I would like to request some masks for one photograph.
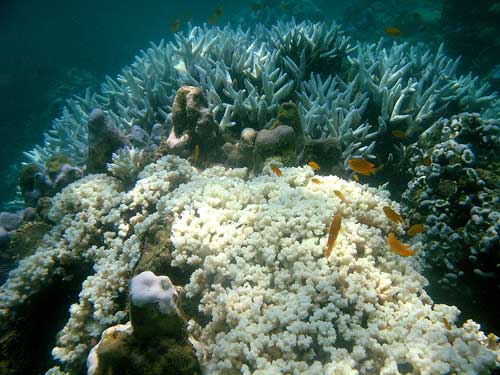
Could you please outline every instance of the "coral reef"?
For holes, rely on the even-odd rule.
[[[37,207],[41,198],[52,196],[70,183],[82,177],[83,173],[82,169],[71,165],[71,162],[67,156],[63,154],[54,154],[47,159],[43,167],[35,164],[28,164],[23,167],[19,177],[19,182],[20,192],[27,207]]]
[[[398,207],[388,199],[388,192],[329,176],[321,176],[323,184],[312,183],[313,172],[310,167],[283,168],[283,177],[276,177],[266,165],[262,175],[246,181],[247,170],[214,167],[198,173],[184,160],[174,156],[167,156],[145,167],[131,191],[120,193],[120,181],[108,176],[92,175],[71,184],[54,197],[49,216],[57,223],[33,255],[21,261],[0,292],[0,309],[3,319],[13,318],[17,308],[42,289],[55,274],[65,274],[65,266],[71,259],[92,263],[95,272],[83,282],[78,302],[70,307],[70,319],[59,335],[53,354],[61,363],[62,369],[55,367],[46,373],[79,372],[93,341],[109,326],[124,322],[126,307],[121,297],[140,257],[142,242],[153,228],[171,217],[170,232],[170,267],[189,274],[182,293],[186,305],[198,304],[198,309],[189,308],[188,330],[202,367],[212,373],[240,372],[245,374],[341,371],[348,373],[372,371],[383,374],[399,374],[402,367],[425,374],[452,372],[467,374],[485,373],[497,363],[499,353],[494,336],[486,337],[471,320],[460,326],[456,307],[434,304],[424,290],[427,281],[419,273],[417,260],[400,257],[388,250],[385,235],[391,231],[401,235],[403,226],[388,221],[381,208],[388,205]],[[342,211],[342,229],[330,257],[326,260],[323,254],[332,213]],[[118,327],[104,334],[104,340],[120,337],[128,341],[130,329]],[[332,191],[341,190],[347,199],[344,203]],[[422,244],[414,244],[414,250],[421,252]]]
[[[210,139],[218,144],[236,143],[243,128],[252,128],[258,131],[272,126],[280,118],[279,107],[291,101],[298,107],[302,130],[297,132],[297,123],[282,124],[292,126],[297,134],[304,133],[305,140],[332,139],[340,150],[343,165],[347,169],[346,161],[354,156],[365,157],[383,162],[396,150],[389,136],[392,130],[404,130],[409,137],[416,137],[441,116],[459,111],[478,111],[486,109],[496,96],[489,91],[489,87],[470,75],[457,75],[458,60],[452,60],[444,55],[442,47],[433,54],[424,46],[413,46],[403,43],[386,48],[382,40],[377,44],[353,43],[336,24],[301,22],[280,22],[269,29],[258,27],[245,31],[228,27],[221,28],[193,27],[188,34],[176,33],[174,42],[152,45],[114,80],[109,77],[98,94],[70,100],[61,117],[54,121],[53,127],[46,135],[44,144],[26,154],[32,163],[43,165],[52,154],[61,153],[69,155],[75,166],[87,164],[87,129],[88,115],[92,108],[102,108],[121,134],[129,134],[134,127],[143,129],[147,133],[160,122],[167,129],[174,116],[178,121],[177,108],[182,109],[187,94],[180,94],[174,112],[171,107],[176,90],[185,85],[195,86],[204,93],[197,99],[204,110],[198,114],[202,122],[216,122],[197,130],[210,132]],[[186,143],[183,125],[178,124],[182,130],[171,131],[171,145]],[[222,157],[233,153],[200,146],[202,157],[208,149]],[[198,143],[190,141],[189,152]]]
[[[154,302],[144,307],[159,325],[141,325],[141,310],[132,291],[130,307],[126,302],[127,284],[134,274],[150,270],[170,276],[182,297],[174,323],[183,332],[185,310],[188,333],[203,370],[212,374],[358,373],[485,374],[500,362],[496,335],[485,335],[473,321],[460,319],[457,307],[434,303],[424,289],[428,282],[420,273],[428,264],[445,265],[447,283],[460,277],[462,262],[472,262],[477,276],[497,280],[498,223],[498,162],[498,123],[467,114],[447,120],[441,119],[459,111],[476,111],[495,116],[496,94],[476,77],[456,74],[459,61],[445,57],[442,46],[433,54],[424,46],[353,43],[335,23],[290,22],[245,30],[202,26],[174,35],[175,41],[151,46],[115,79],[108,78],[98,93],[71,100],[45,136],[44,144],[25,154],[30,160],[20,177],[21,192],[33,217],[50,224],[49,231],[18,264],[0,290],[0,316],[7,326],[18,324],[29,301],[53,287],[54,280],[63,283],[75,277],[81,288],[51,353],[57,364],[45,374],[83,374],[88,351],[101,339],[93,354],[102,357],[101,367],[90,364],[95,374],[134,371],[164,354],[153,372],[171,366],[177,355],[187,362],[182,371],[198,372],[186,336],[161,338],[165,323]],[[400,211],[383,188],[372,188],[329,175],[333,171],[341,175],[349,171],[348,162],[354,156],[394,167],[393,176],[408,167],[412,180],[404,195],[410,222],[425,222],[429,230],[412,243],[416,258],[402,258],[388,247],[387,234],[404,235],[403,225],[388,221],[382,208],[389,205]],[[342,225],[330,257],[323,256],[332,215],[341,216]],[[178,293],[166,279],[142,274],[149,285],[167,286],[169,299]],[[319,177],[309,166],[293,167],[325,156]],[[150,351],[135,351],[145,337],[158,344]],[[9,228],[1,228],[0,242],[9,245]],[[123,350],[135,352],[131,362],[123,357]],[[470,255],[457,245],[470,244]],[[271,170],[282,165],[279,178]],[[123,325],[129,312],[132,324]]]
[[[113,152],[127,144],[127,140],[123,134],[112,124],[101,109],[95,109],[89,114],[88,125],[88,144],[87,167],[88,173],[103,173],[106,169],[106,164],[111,160]]]
[[[280,125],[270,130],[265,129],[258,131],[255,138],[254,151],[254,167],[260,171],[266,158],[275,156],[279,157],[283,164],[290,166],[294,164],[296,159],[296,139],[294,129],[290,126],[284,125]]]
[[[170,153],[186,157],[193,153],[195,148],[198,148],[196,159],[201,155],[204,160],[208,158],[214,159],[214,155],[220,154],[219,150],[221,139],[218,124],[214,121],[213,114],[208,108],[206,98],[201,88],[190,86],[182,86],[177,90],[172,109],[172,128],[166,142],[167,149]]]
[[[440,270],[441,278],[440,282],[450,287],[456,287],[461,278],[475,276],[484,279],[483,284],[489,284],[489,289],[495,291],[499,285],[500,274],[498,249],[500,245],[500,198],[500,184],[497,173],[499,165],[497,156],[500,151],[500,127],[497,120],[482,120],[478,114],[469,114],[465,113],[448,119],[439,120],[420,136],[419,142],[407,149],[413,166],[410,170],[413,176],[403,197],[409,219],[416,222],[425,222],[427,229],[423,235],[426,249],[426,263]],[[432,165],[422,165],[422,158],[427,155],[431,157]]]

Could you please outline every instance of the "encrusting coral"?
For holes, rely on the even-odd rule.
[[[64,264],[72,258],[93,263],[95,272],[84,281],[78,303],[70,307],[70,319],[60,334],[53,354],[67,372],[80,367],[92,344],[106,327],[122,322],[126,315],[125,306],[119,302],[141,253],[141,238],[167,215],[171,217],[171,266],[192,273],[182,292],[187,304],[199,301],[199,311],[191,312],[188,328],[203,368],[214,374],[232,372],[252,374],[301,372],[307,374],[373,372],[383,374],[398,374],[401,366],[424,375],[452,371],[462,374],[483,374],[496,365],[499,353],[494,337],[488,339],[471,320],[457,327],[459,311],[455,307],[434,304],[423,288],[427,281],[418,273],[419,265],[414,259],[402,258],[389,250],[386,243],[387,233],[403,234],[401,224],[391,223],[383,214],[383,206],[398,207],[389,201],[387,192],[330,176],[321,176],[321,184],[312,183],[314,173],[310,167],[284,168],[282,177],[275,176],[266,165],[263,175],[246,180],[246,169],[211,168],[197,173],[186,161],[174,156],[167,156],[148,166],[140,173],[136,185],[128,192],[120,192],[120,183],[112,177],[92,175],[70,185],[55,197],[50,216],[57,223],[35,254],[21,261],[0,292],[0,309],[3,318],[11,318],[16,307],[43,287],[54,273],[64,273]],[[342,210],[342,228],[329,259],[323,256],[332,214]],[[341,191],[345,197],[344,203],[332,190]],[[54,367],[47,375],[61,371]],[[412,246],[418,253],[422,245]]]

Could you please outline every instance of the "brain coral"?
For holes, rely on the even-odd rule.
[[[140,252],[140,238],[167,215],[173,218],[170,236],[172,266],[185,270],[195,269],[183,290],[185,301],[197,303],[199,312],[191,315],[189,329],[206,372],[212,374],[398,374],[486,373],[498,363],[500,353],[494,335],[484,336],[476,323],[469,321],[458,328],[458,309],[452,306],[434,304],[424,290],[427,281],[420,273],[415,259],[399,257],[388,249],[385,235],[390,231],[402,236],[402,226],[387,221],[382,208],[389,205],[398,210],[398,205],[390,201],[387,192],[330,176],[319,176],[321,184],[312,183],[313,172],[310,167],[283,168],[283,175],[277,178],[266,165],[263,175],[247,179],[247,170],[213,167],[199,173],[182,159],[170,156],[161,159],[141,172],[135,187],[127,192],[120,192],[118,180],[100,175],[90,176],[67,187],[55,199],[52,214],[59,222],[35,255],[26,259],[10,277],[0,296],[0,309],[5,315],[18,302],[37,290],[32,284],[50,276],[69,255],[94,262],[95,273],[84,282],[79,302],[70,308],[71,318],[61,334],[54,353],[67,372],[83,361],[93,338],[97,338],[104,328],[124,318],[124,307],[116,303],[117,296],[125,287]],[[324,253],[331,219],[336,212],[342,212],[342,228],[330,257],[325,260]],[[75,192],[86,195],[79,206],[72,203]],[[342,191],[347,200],[341,201],[333,191]],[[34,281],[28,276],[31,271],[41,275]],[[37,268],[26,266],[35,260]],[[48,373],[60,373],[55,368]]]

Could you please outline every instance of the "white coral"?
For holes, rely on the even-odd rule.
[[[366,187],[334,177],[322,176],[320,186],[311,182],[312,170],[305,168],[283,168],[283,176],[278,178],[265,168],[270,175],[247,181],[240,176],[227,176],[207,170],[196,176],[190,181],[159,201],[158,209],[175,215],[171,238],[174,245],[173,264],[179,266],[189,264],[198,266],[185,288],[189,297],[201,298],[200,311],[211,319],[204,327],[191,320],[190,327],[197,340],[208,353],[208,360],[203,364],[210,374],[237,373],[253,374],[318,373],[352,374],[369,371],[384,374],[399,374],[398,365],[405,363],[421,374],[432,374],[450,371],[463,374],[483,373],[494,366],[498,352],[487,348],[478,327],[446,328],[444,319],[454,323],[458,314],[457,308],[434,304],[423,289],[427,282],[415,269],[419,267],[413,259],[402,258],[390,251],[386,243],[386,232],[402,233],[401,226],[388,222],[381,207],[391,204],[385,191]],[[343,211],[342,229],[330,258],[326,260],[323,255],[332,214]],[[348,202],[342,203],[332,190],[341,190]]]
[[[106,165],[107,170],[116,178],[128,184],[134,181],[144,165],[144,150],[132,146],[125,146],[117,151],[118,152],[112,154],[112,162]]]

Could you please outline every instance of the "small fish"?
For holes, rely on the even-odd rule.
[[[395,237],[394,233],[390,232],[388,236],[388,244],[391,250],[396,253],[403,257],[410,256],[414,255],[415,253],[410,247],[409,245],[405,244],[400,241]]]
[[[180,19],[176,19],[171,25],[170,27],[170,31],[173,33],[177,32],[180,26]]]
[[[384,169],[384,164],[380,164],[380,165],[376,167],[373,171],[373,174],[377,173]]]
[[[251,8],[253,12],[257,12],[261,10],[265,7],[265,4],[261,3],[252,3],[251,6]]]
[[[271,169],[278,177],[281,177],[282,176],[282,172],[280,168],[278,166],[274,165],[273,166],[272,164]]]
[[[200,151],[200,147],[197,143],[194,148],[194,152],[193,157],[194,162],[197,162],[199,159]]]
[[[286,13],[290,11],[291,9],[291,5],[284,1],[282,1],[279,6],[279,9],[284,12]]]
[[[223,14],[223,9],[221,5],[217,5],[217,6],[214,12],[214,16],[219,17]]]
[[[392,221],[398,223],[404,223],[404,221],[400,214],[396,212],[391,208],[388,206],[384,206],[383,209],[384,212],[387,217],[388,218]]]
[[[189,12],[187,13],[185,13],[182,18],[184,20],[182,21],[188,22],[192,22],[193,20],[193,15]]]
[[[407,232],[408,235],[413,237],[414,236],[419,233],[422,233],[424,230],[424,224],[420,224],[415,224],[410,227]]]
[[[451,330],[452,326],[451,325],[447,319],[443,317],[443,323],[444,325],[447,330]]]
[[[432,159],[430,155],[426,155],[425,157],[424,155],[423,162],[424,166],[428,166],[427,167],[431,166],[432,162]]]
[[[348,161],[348,163],[350,167],[353,171],[362,175],[366,175],[367,176],[372,174],[375,173],[375,165],[372,163],[364,159],[360,158],[353,158]]]
[[[356,182],[359,182],[359,176],[356,174],[355,175],[354,173],[353,178]]]
[[[320,168],[320,167],[316,162],[312,161],[307,164],[315,171],[319,170]]]
[[[324,254],[326,259],[330,257],[331,253],[334,245],[339,233],[341,226],[342,213],[341,212],[337,212],[334,216],[331,223],[329,231],[329,235],[327,243],[327,247]]]
[[[407,133],[401,130],[393,130],[392,132],[391,130],[391,135],[396,138],[404,140],[408,139]]]
[[[316,184],[321,184],[322,182],[320,179],[316,178],[312,178],[311,181]]]
[[[334,190],[334,192],[336,195],[341,201],[346,202],[346,199],[344,195],[341,191],[338,190]]]
[[[384,31],[387,35],[394,37],[400,36],[401,34],[401,30],[398,28],[394,26],[392,26],[385,28]]]

